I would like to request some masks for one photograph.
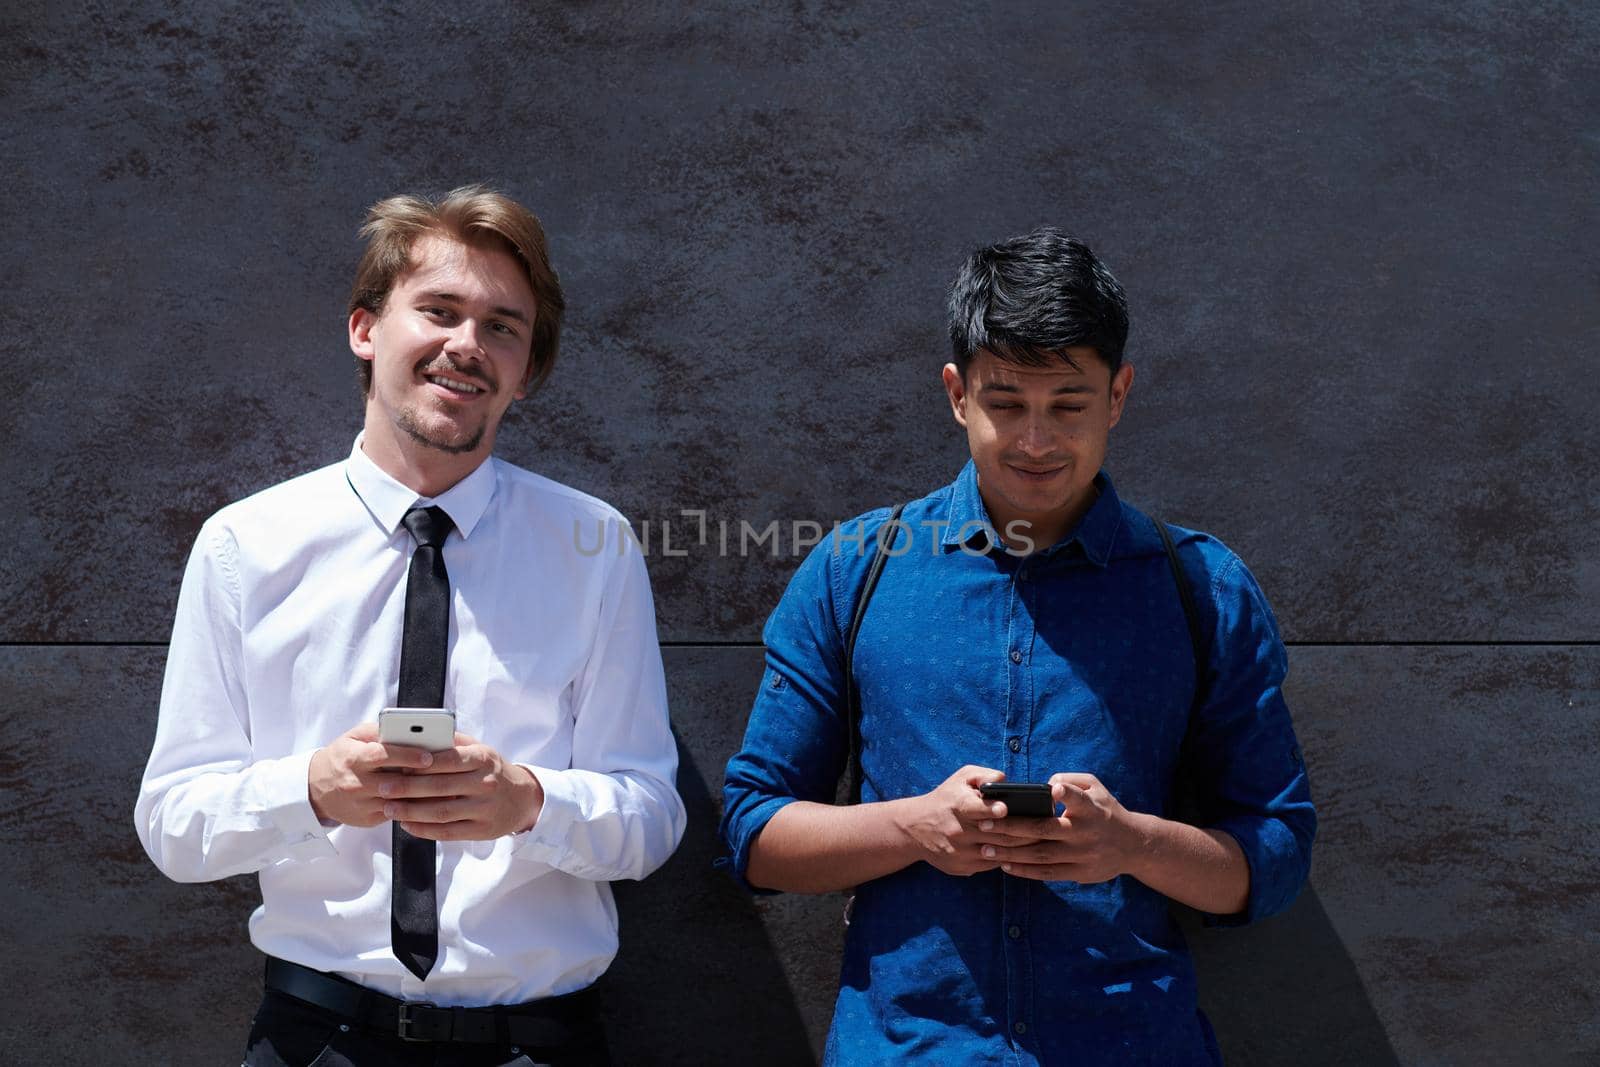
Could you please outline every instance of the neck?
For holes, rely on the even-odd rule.
[[[452,453],[424,445],[401,432],[390,424],[368,418],[365,424],[361,446],[363,452],[385,473],[421,496],[430,499],[439,496],[475,471],[491,454],[493,441],[489,436],[472,452]]]
[[[1011,508],[984,488],[980,477],[978,491],[996,531],[1009,547],[1014,549],[1031,541],[1030,552],[1042,551],[1051,547],[1078,525],[1099,497],[1098,487],[1091,484],[1088,489],[1060,510],[1040,513],[1027,513]],[[1016,537],[1007,533],[1015,522]]]

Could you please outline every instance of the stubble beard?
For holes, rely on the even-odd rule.
[[[463,454],[475,451],[481,445],[486,429],[486,423],[482,421],[466,439],[443,439],[429,433],[413,408],[408,407],[400,410],[394,418],[395,425],[414,441],[426,447],[449,454]]]
[[[1029,492],[1032,487],[1025,484],[1001,485],[1000,491],[1007,504],[1014,510],[1018,519],[1026,523],[1031,530],[1051,521],[1052,517],[1058,513],[1071,508],[1080,501],[1085,490],[1077,490],[1071,486],[1071,480],[1076,475],[1077,462],[1067,457],[1064,461],[1068,469],[1063,476],[1067,481],[1067,487],[1055,489],[1051,497],[1041,500],[1038,495]]]

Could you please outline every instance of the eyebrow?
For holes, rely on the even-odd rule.
[[[1098,391],[1090,385],[1069,384],[1055,388],[1052,395],[1094,395]],[[1005,383],[990,382],[981,385],[979,391],[983,393],[988,393],[992,392],[1010,394],[1019,394],[1023,391],[1016,385]]]
[[[530,326],[529,318],[518,309],[502,306],[495,306],[490,309],[497,316],[514,320],[525,326]],[[457,294],[441,291],[435,291],[422,294],[425,298],[458,306],[465,303],[464,299]]]

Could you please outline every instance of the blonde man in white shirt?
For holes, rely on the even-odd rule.
[[[538,219],[510,198],[468,186],[435,201],[395,196],[371,208],[347,326],[366,397],[363,429],[347,459],[225,507],[203,525],[184,577],[162,695],[159,725],[134,815],[141,840],[159,869],[180,882],[258,873],[263,900],[250,919],[250,938],[268,957],[266,994],[247,1041],[246,1064],[429,1063],[446,1047],[460,1064],[608,1063],[592,987],[618,948],[610,880],[643,878],[670,857],[685,828],[651,595],[638,549],[594,552],[594,529],[621,530],[624,520],[605,503],[492,457],[495,434],[508,407],[547,378],[556,356],[563,302]],[[435,753],[378,741],[378,710],[395,704],[408,619],[415,508],[428,508],[443,524],[437,631],[444,645],[442,704],[456,713],[455,747]],[[399,887],[393,853],[421,841],[428,850],[424,959],[400,950]]]

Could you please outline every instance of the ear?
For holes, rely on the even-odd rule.
[[[513,394],[513,400],[524,400],[528,394],[528,387],[534,372],[534,362],[530,345],[530,350],[525,371],[522,376],[520,384]]]
[[[352,351],[359,358],[370,361],[375,358],[375,347],[371,337],[371,331],[379,317],[365,308],[358,308],[350,314],[348,325],[349,344]]]
[[[1110,414],[1108,429],[1116,426],[1122,415],[1127,397],[1131,389],[1135,374],[1133,365],[1125,362],[1110,381]]]
[[[942,381],[949,400],[955,421],[965,429],[967,425],[965,409],[966,393],[966,385],[955,363],[947,363],[942,369]]]

